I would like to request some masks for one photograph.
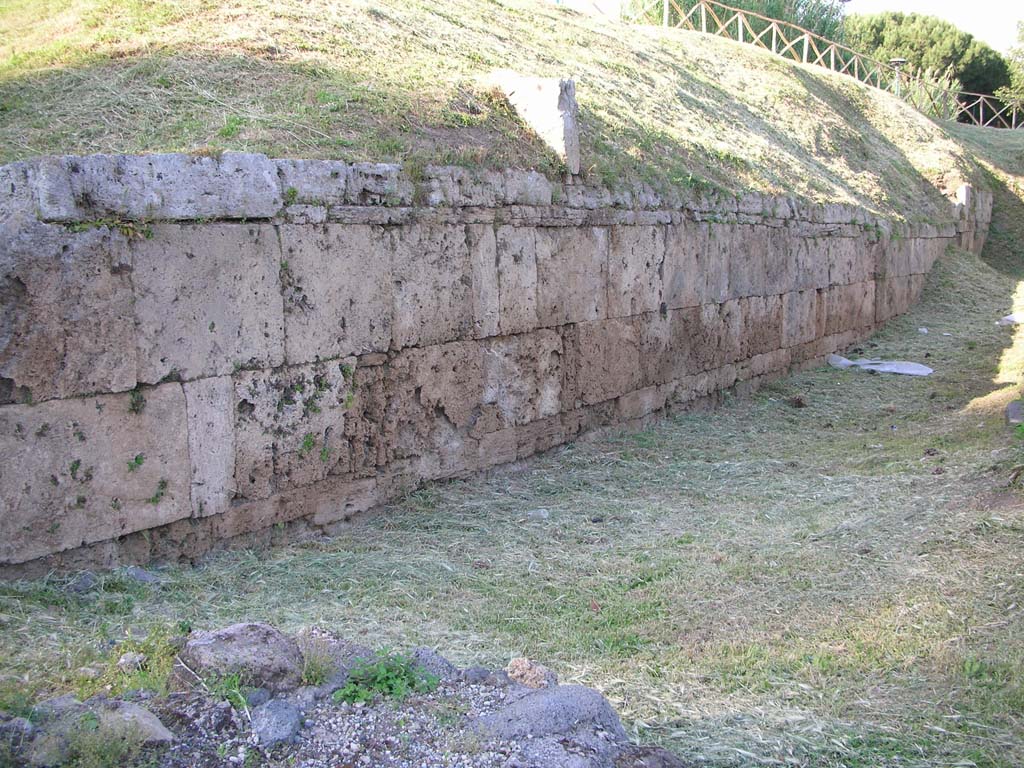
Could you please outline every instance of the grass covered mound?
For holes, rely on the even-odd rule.
[[[0,7],[0,162],[51,153],[243,150],[290,156],[536,168],[555,174],[559,164],[480,81],[493,68],[511,68],[525,74],[575,76],[579,89],[585,171],[607,185],[640,178],[661,189],[668,185],[793,194],[821,201],[859,203],[874,210],[912,219],[945,215],[944,194],[965,180],[984,182],[968,152],[936,125],[897,100],[845,77],[785,61],[758,49],[699,34],[592,19],[538,0],[384,0],[372,3],[307,0],[10,0]],[[1016,144],[1024,151],[1024,131]]]

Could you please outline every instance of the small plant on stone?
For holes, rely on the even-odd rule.
[[[288,187],[285,191],[283,197],[285,205],[291,205],[295,204],[298,198],[298,190],[294,187]]]
[[[378,695],[387,698],[402,699],[412,693],[428,693],[436,689],[439,682],[438,677],[417,667],[409,657],[401,654],[380,651],[374,658],[363,661],[350,672],[346,685],[333,693],[333,700],[337,703],[345,702],[352,703],[373,701]]]
[[[139,414],[145,409],[146,400],[142,392],[137,388],[130,392],[130,399],[128,409],[132,414]]]
[[[162,500],[166,493],[168,486],[168,480],[161,478],[158,483],[157,488],[153,496],[146,500],[151,504],[157,504]]]
[[[140,468],[144,462],[145,458],[144,454],[139,453],[134,458],[127,462],[128,471],[133,472]]]
[[[316,444],[316,439],[314,433],[306,433],[299,450],[299,456],[304,457],[314,449]]]
[[[98,717],[90,712],[85,714],[77,725],[68,735],[68,755],[64,764],[78,768],[117,768],[134,763],[142,750],[142,739],[136,729],[127,727],[118,728],[108,727],[101,728]]]

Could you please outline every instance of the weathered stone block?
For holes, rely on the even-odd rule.
[[[711,293],[718,294],[718,284],[709,287],[711,265],[709,261],[708,224],[685,221],[665,227],[664,302],[668,310],[698,306],[708,300]],[[728,262],[715,258],[714,263],[720,266]],[[724,272],[727,283],[727,270],[719,269],[720,273]]]
[[[123,236],[104,227],[74,234],[58,227],[35,224],[26,227],[0,245],[0,403],[31,399],[35,402],[96,392],[118,392],[133,388],[136,383],[135,323],[132,311],[131,264]]]
[[[352,205],[373,205],[406,206],[412,204],[414,196],[414,187],[410,180],[403,176],[401,166],[395,164],[375,163],[356,163],[351,167],[346,190],[347,201]]]
[[[780,295],[793,290],[797,260],[797,240],[787,228],[773,228],[768,230],[767,247],[765,259],[765,295]]]
[[[829,281],[831,285],[844,285],[867,281],[871,279],[874,271],[874,262],[861,239],[837,237],[829,239],[828,244]]]
[[[631,319],[626,318],[579,324],[579,350],[577,378],[579,397],[583,404],[589,405],[612,399],[638,388],[640,380],[640,345],[635,325]]]
[[[499,332],[504,335],[527,332],[538,327],[537,299],[538,274],[535,229],[530,227],[501,226],[496,229],[496,257],[499,288]]]
[[[820,238],[813,238],[797,237],[794,243],[795,249],[794,254],[795,260],[793,289],[798,290],[803,290],[825,288],[829,287],[829,266],[827,244],[827,240]]]
[[[282,304],[279,277],[281,257],[277,235],[269,224],[222,224],[154,226],[152,239],[133,241],[135,313],[137,323],[138,377],[142,383],[156,383],[171,375],[186,379],[228,374],[239,366],[254,368],[280,366],[284,359]]]
[[[233,376],[234,398],[233,406],[235,435],[234,486],[239,495],[251,499],[267,498],[276,492],[308,485],[325,478],[330,472],[347,472],[352,464],[345,432],[346,415],[358,393],[353,390],[355,357],[275,370],[240,371]]]
[[[541,326],[547,327],[598,320],[607,317],[608,232],[601,228],[542,228],[536,228],[536,242],[538,286],[538,318]]]
[[[657,311],[662,305],[664,290],[663,277],[665,265],[665,228],[661,226],[617,226],[610,229],[608,272],[608,313],[610,317],[628,317],[644,312]]]
[[[707,304],[700,307],[683,309],[671,313],[672,332],[672,346],[676,363],[676,377],[719,368],[740,358],[741,352],[742,314],[737,299],[721,304]]]
[[[824,333],[826,305],[821,291],[811,289],[786,293],[782,298],[782,328],[781,343],[783,347],[789,347],[810,342]]]
[[[293,159],[279,159],[275,161],[282,191],[284,202],[290,205],[296,203],[306,203],[320,206],[343,205],[348,201],[346,196],[350,167],[342,161],[328,160]]]
[[[782,344],[782,329],[783,321],[781,296],[769,296],[767,297],[750,297],[739,300],[741,321],[739,358],[744,359],[779,349]]]
[[[393,304],[393,339],[395,348],[430,345],[470,337],[473,331],[472,270],[465,230],[463,226],[414,224],[389,231],[392,254]]]
[[[183,384],[187,413],[189,455],[191,460],[191,492],[192,514],[197,517],[221,514],[227,510],[234,495],[234,473],[236,449],[234,428],[235,416],[234,386],[230,376],[222,376],[191,381]]]
[[[713,225],[713,228],[729,227],[729,236],[732,241],[729,263],[729,296],[733,298],[765,295],[765,278],[768,247],[768,235],[766,228],[747,225]]]
[[[421,187],[426,193],[427,205],[436,206],[462,207],[475,206],[491,208],[498,204],[504,204],[505,184],[503,176],[496,172],[452,166],[439,167],[431,166],[426,169],[426,177]]]
[[[492,340],[487,344],[484,354],[484,389],[482,403],[496,405],[500,427],[516,426],[559,413],[561,404],[562,359],[563,354],[561,334],[552,330],[540,330],[532,333]]]
[[[826,292],[826,309],[825,335],[832,335],[873,326],[875,316],[875,281],[865,282],[842,286],[834,286]]]
[[[0,562],[15,563],[162,525],[191,515],[190,482],[185,400],[180,384],[172,383],[144,391],[145,403],[131,411],[133,400],[129,395],[108,395],[49,402],[33,406],[11,405],[0,407],[0,452],[5,457],[0,467]]]
[[[284,301],[285,357],[289,364],[309,363],[316,360],[387,350],[390,345],[393,307],[389,239],[378,226],[328,224],[322,227],[293,225],[280,226],[280,238],[283,255],[280,272]]]
[[[472,280],[473,337],[479,339],[495,336],[499,333],[500,301],[497,245],[494,227],[490,224],[474,224],[465,226],[470,257]]]
[[[126,155],[92,155],[81,157],[53,157],[41,159],[36,178],[36,192],[41,218],[54,221],[82,221],[112,216],[133,219],[168,220],[268,218],[279,212],[283,202],[275,163],[261,154],[225,153],[215,158],[182,154]]]

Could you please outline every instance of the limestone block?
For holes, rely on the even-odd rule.
[[[328,224],[323,226],[282,225],[279,230],[282,253],[280,276],[284,297],[285,358],[289,364],[309,363],[316,360],[387,350],[390,345],[393,307],[389,239],[379,226]]]
[[[484,380],[483,403],[496,405],[501,427],[517,426],[542,418],[557,415],[561,408],[562,353],[562,336],[555,330],[540,330],[531,333],[491,340],[484,349]]]
[[[343,205],[347,202],[347,189],[350,166],[342,161],[328,160],[288,159],[277,159],[276,164],[284,200],[287,204],[302,203],[309,203],[322,206]]]
[[[497,335],[499,331],[500,309],[499,276],[496,234],[492,224],[471,224],[466,226],[466,232],[471,264],[472,284],[473,337],[479,339]]]
[[[713,229],[727,227],[733,243],[729,264],[729,294],[731,298],[764,295],[768,244],[768,235],[766,227],[745,225],[712,225]]]
[[[113,216],[131,219],[160,220],[267,218],[277,214],[283,203],[275,163],[262,155],[230,152],[216,157],[181,154],[127,155],[92,155],[81,157],[51,157],[41,159],[36,181],[36,193],[41,218],[53,221],[83,221]]]
[[[673,388],[666,385],[649,386],[621,396],[617,402],[617,418],[624,421],[641,418],[664,408],[668,397],[672,394]]]
[[[797,263],[797,241],[788,228],[773,228],[768,230],[767,247],[765,259],[765,295],[779,295],[792,291],[796,279],[795,274]]]
[[[930,272],[936,260],[945,253],[948,244],[945,240],[937,238],[914,239],[910,245],[909,273],[914,274],[926,274]]]
[[[36,224],[24,228],[0,245],[0,403],[21,400],[40,401],[97,392],[118,392],[132,389],[136,383],[135,323],[132,312],[131,262],[123,236],[104,227],[73,234],[60,227]]]
[[[648,313],[638,317],[636,321],[640,347],[640,385],[645,386],[664,384],[676,377],[678,364],[676,349],[673,345],[673,324],[676,314],[670,309],[667,313]]]
[[[569,173],[575,175],[580,173],[580,149],[577,106],[574,80],[568,79],[531,77],[522,76],[508,70],[501,70],[491,74],[488,82],[502,91],[519,116],[564,162]]]
[[[496,229],[496,258],[499,289],[499,332],[504,335],[527,332],[538,327],[537,297],[538,273],[535,229],[530,227],[501,226]]]
[[[238,367],[271,367],[281,365],[284,359],[282,306],[279,275],[281,259],[277,235],[271,225],[221,223],[200,225],[154,225],[152,239],[132,241],[139,381],[153,384],[171,375],[186,379],[228,374]]]
[[[535,206],[550,206],[552,202],[552,184],[544,175],[534,171],[507,169],[503,174],[505,185],[505,202],[510,205]]]
[[[435,206],[463,207],[474,206],[491,208],[498,204],[504,203],[505,189],[504,177],[500,173],[454,166],[431,166],[426,169],[422,188],[426,190],[426,201],[428,205]]]
[[[395,164],[375,163],[357,163],[351,166],[346,189],[346,195],[349,205],[369,205],[407,206],[412,204],[414,197],[414,187],[410,180],[403,176],[401,166]]]
[[[856,238],[835,237],[828,240],[828,247],[829,281],[830,285],[845,285],[870,280],[874,270],[874,263],[861,240]]]
[[[607,315],[607,296],[608,234],[606,229],[569,227],[563,228],[536,228],[538,317],[541,326],[546,327],[604,319]]]
[[[875,311],[875,281],[865,281],[865,282],[842,286],[834,286],[826,291],[826,311],[825,334],[832,335],[868,327],[874,325]]]
[[[668,226],[665,231],[664,290],[664,300],[668,310],[697,306],[711,300],[710,296],[719,294],[717,282],[713,287],[709,287],[711,266],[708,250],[709,229],[708,224],[685,221]],[[714,264],[720,266],[728,263],[722,259],[714,259]],[[725,273],[727,282],[727,270],[718,270]]]
[[[560,417],[549,417],[516,428],[517,448],[517,459],[523,459],[541,453],[564,443],[567,439],[565,425]]]
[[[740,333],[740,343],[739,358],[748,358],[779,349],[782,345],[783,303],[780,296],[770,296],[766,297],[750,297],[739,300],[742,329]]]
[[[829,287],[829,266],[827,244],[827,240],[823,238],[811,238],[797,237],[794,244],[795,248],[794,253],[795,260],[793,289],[800,290],[824,288]]]
[[[783,347],[792,347],[812,341],[824,334],[826,306],[822,291],[812,289],[792,292],[782,295],[782,326],[781,343]]]
[[[234,486],[238,494],[249,499],[266,498],[278,491],[306,486],[323,479],[331,472],[347,472],[352,464],[345,432],[346,415],[359,395],[352,385],[355,369],[355,357],[273,370],[240,371],[233,375],[233,406],[235,439]]]
[[[661,306],[664,296],[663,277],[666,257],[665,228],[661,226],[617,226],[610,229],[608,269],[608,317],[628,317],[644,312],[657,311]]]
[[[234,495],[235,439],[234,427],[235,413],[234,385],[230,376],[223,376],[196,380],[183,384],[187,414],[189,456],[191,461],[191,500],[193,517],[202,517],[226,512]]]
[[[729,226],[714,224],[705,224],[701,226],[706,229],[707,245],[702,267],[706,280],[706,291],[702,297],[701,304],[712,303],[722,303],[729,299],[731,294],[730,276],[732,259],[740,257],[734,251],[733,229]]]
[[[474,342],[456,342],[408,351],[402,356],[409,360],[411,376],[420,405],[430,413],[440,413],[456,427],[463,428],[471,425],[474,413],[480,403],[484,389],[484,346]],[[401,362],[396,360],[395,366],[400,368]]]
[[[575,374],[578,381],[579,397],[583,404],[590,405],[615,398],[638,388],[640,380],[640,344],[635,325],[631,319],[625,318],[579,324],[579,369]]]
[[[347,480],[332,477],[311,487],[305,491],[311,496],[311,522],[315,525],[326,525],[340,521],[347,521],[359,514],[365,512],[386,501],[383,494],[384,490],[376,478],[366,478],[355,480]]]
[[[434,344],[470,337],[473,333],[472,270],[465,229],[461,226],[447,225],[414,224],[389,231],[392,256],[393,302],[393,343],[396,348]]]
[[[741,354],[742,318],[739,301],[732,300],[723,304],[707,304],[697,308],[682,309],[671,313],[672,331],[672,347],[676,361],[676,377],[715,369],[739,359]]]
[[[10,242],[21,228],[36,223],[36,200],[31,178],[39,161],[17,162],[0,166],[0,242]]]
[[[515,461],[517,459],[518,451],[517,429],[510,427],[482,435],[479,439],[477,465],[480,469],[484,469]]]
[[[144,391],[145,405],[133,413],[129,394],[109,395],[48,402],[33,406],[11,405],[0,407],[0,451],[5,459],[0,465],[0,562],[16,563],[176,521],[191,514],[189,466],[185,400],[180,384],[172,383]]]

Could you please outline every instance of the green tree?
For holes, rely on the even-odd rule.
[[[852,15],[846,18],[844,34],[846,44],[855,50],[882,61],[898,58],[906,59],[911,70],[947,74],[961,82],[965,91],[990,94],[1010,84],[1010,66],[1004,57],[984,43],[946,21],[932,16],[894,12],[885,12],[871,15]]]
[[[1018,22],[1017,28],[1018,46],[1012,48],[1008,57],[1008,62],[1010,69],[1010,84],[996,90],[995,95],[1004,102],[1019,107],[1024,106],[1024,22]]]

